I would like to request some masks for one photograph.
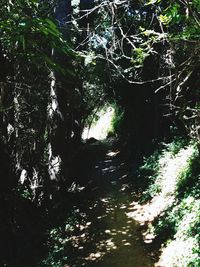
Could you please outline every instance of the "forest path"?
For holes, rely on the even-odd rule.
[[[139,226],[125,214],[131,211],[131,202],[133,202],[133,198],[127,176],[127,171],[124,162],[117,157],[113,151],[107,151],[106,155],[97,161],[90,174],[91,182],[88,189],[81,192],[81,198],[78,204],[74,208],[74,215],[79,222],[70,234],[70,254],[65,267],[79,267],[83,266],[92,267],[147,267],[154,266],[152,257],[149,256],[145,250],[145,245],[141,237]]]

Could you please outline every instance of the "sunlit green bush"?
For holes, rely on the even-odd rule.
[[[178,138],[178,137],[176,138],[171,142],[165,145],[168,151],[172,153],[172,155],[174,155],[175,156],[179,151],[185,147],[187,147],[188,143],[188,140],[183,138]]]
[[[199,266],[200,261],[198,256],[200,252],[199,250],[200,234],[200,216],[199,218],[200,210],[200,200],[197,200],[193,197],[187,197],[166,211],[165,215],[159,218],[159,219],[154,227],[154,231],[156,235],[166,238],[165,243],[165,247],[163,257],[167,263],[169,267],[181,266],[179,267],[188,266],[195,267]],[[173,250],[177,250],[176,254],[171,253],[169,252]]]
[[[189,160],[187,165],[180,173],[178,178],[177,189],[177,195],[180,197],[191,195],[192,195],[199,198],[200,196],[200,158],[199,151],[197,147],[195,147],[195,151],[191,158]]]
[[[200,262],[199,258],[200,252],[199,246],[200,242],[200,179],[200,168],[199,151],[196,145],[189,144],[186,147],[186,143],[179,140],[178,143],[174,142],[165,146],[165,149],[152,156],[146,160],[144,165],[140,168],[141,174],[147,174],[146,179],[149,179],[149,183],[144,193],[143,199],[148,200],[152,199],[157,194],[163,191],[163,180],[171,181],[166,174],[169,167],[175,165],[176,177],[174,185],[174,190],[169,191],[174,200],[159,216],[154,222],[153,229],[154,234],[164,245],[163,251],[161,257],[165,262],[166,266],[173,267],[185,267],[187,266],[196,267],[200,266]],[[163,177],[159,177],[160,174]],[[170,165],[170,160],[172,164]]]
[[[120,131],[122,124],[124,116],[124,111],[115,103],[113,103],[112,106],[114,109],[114,116],[112,118],[110,128],[108,132],[108,136],[116,136],[120,134]]]
[[[158,161],[161,155],[161,149],[157,149],[151,156],[144,158],[143,163],[139,168],[136,175],[136,180],[135,178],[134,184],[138,192],[142,192],[142,196],[141,197],[140,202],[144,202],[150,199],[157,193],[160,191],[160,186],[159,184],[155,182],[158,177],[159,167]]]

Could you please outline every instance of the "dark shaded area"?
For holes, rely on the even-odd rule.
[[[107,233],[100,231],[109,225],[114,233],[121,235],[124,228],[125,238],[120,240],[118,249],[109,254],[113,260],[122,247],[133,246],[139,235],[133,235],[134,223],[126,221],[124,226],[125,217],[121,209],[127,212],[131,194],[130,181],[126,180],[129,164],[133,162],[137,166],[144,156],[151,152],[159,141],[170,141],[176,135],[186,136],[190,132],[199,139],[200,135],[199,124],[199,87],[200,73],[195,54],[190,56],[189,52],[192,48],[193,43],[180,45],[174,58],[178,67],[189,58],[187,65],[179,71],[179,82],[154,93],[164,83],[160,81],[144,82],[163,77],[170,67],[173,75],[176,71],[164,61],[171,47],[165,40],[152,46],[155,51],[146,56],[137,70],[134,66],[134,51],[133,47],[122,34],[121,27],[128,36],[137,35],[140,27],[161,33],[156,6],[141,6],[141,0],[125,5],[107,1],[107,21],[101,22],[102,17],[98,10],[89,14],[84,11],[95,6],[95,1],[81,0],[77,32],[70,21],[73,14],[71,1],[58,0],[53,12],[54,5],[51,0],[41,8],[33,1],[24,5],[20,1],[15,5],[11,3],[0,13],[4,16],[0,36],[0,181],[0,264],[9,267],[38,267],[38,262],[47,256],[51,249],[48,238],[50,229],[60,226],[66,238],[65,225],[68,214],[72,221],[68,222],[75,227],[75,235],[83,234],[76,224],[85,220],[80,211],[86,214],[88,222],[94,220],[92,226],[88,225],[90,239],[86,241],[89,253],[98,249],[99,241],[108,239]],[[124,112],[119,124],[115,149],[120,151],[121,160],[117,157],[113,160],[105,155],[109,146],[92,139],[82,142],[81,136],[87,117],[92,116],[95,108],[103,105],[104,101],[113,102]],[[192,163],[189,178],[184,179],[177,193],[180,200],[194,188],[193,194],[200,195],[196,186],[199,182],[199,156]],[[87,259],[86,253],[71,243],[66,246],[66,253],[70,254],[68,261],[79,267],[82,263],[93,267],[93,262]],[[83,84],[89,80],[94,87],[103,87],[103,94],[90,105],[89,100],[84,99],[84,90],[89,89]],[[105,55],[112,46],[112,30],[122,44],[123,56],[127,56],[128,60],[120,56],[121,51],[114,51],[112,57],[115,67],[108,63]],[[144,172],[145,181],[137,177],[134,185],[140,194],[148,185],[150,176],[154,176],[154,172]],[[131,67],[131,77],[135,77],[142,84],[130,83],[116,71],[119,66],[124,72]],[[176,223],[171,222],[166,230],[168,218],[159,231],[165,231],[162,242],[172,233]],[[99,55],[100,59],[93,59],[91,66],[84,63],[85,56],[89,52]],[[51,165],[58,164],[59,169],[53,179],[50,174]],[[27,170],[27,176],[24,182],[19,182],[23,170]],[[104,266],[103,258],[96,256],[97,266]],[[81,56],[71,51],[69,45],[82,52]],[[55,256],[57,260],[67,255],[63,251]],[[137,49],[142,45],[140,40],[134,44]],[[184,23],[174,29],[183,29]],[[57,157],[60,164],[53,162]],[[105,255],[108,267],[110,261]],[[176,88],[181,84],[180,93]],[[87,105],[94,108],[88,111]],[[93,44],[89,37],[94,37]],[[198,53],[197,46],[193,53]],[[132,251],[127,249],[130,257]],[[54,78],[55,86],[51,85]],[[166,9],[169,4],[163,4]],[[144,36],[143,44],[147,41]],[[95,219],[99,214],[100,220]],[[93,170],[93,175],[88,171]],[[188,79],[183,80],[189,74]],[[141,246],[140,240],[137,245]]]
[[[44,234],[45,236],[44,220],[41,218],[45,215],[41,215],[40,210],[31,203],[24,199],[17,196],[12,196],[12,200],[9,196],[3,202],[1,198],[0,212],[1,217],[0,222],[1,228],[0,232],[1,236],[0,246],[1,252],[1,262],[0,260],[2,266],[27,266],[27,264],[30,266],[36,266],[37,262],[43,254],[43,244],[45,239]]]
[[[0,264],[3,266],[26,266],[27,264],[34,267],[37,261],[43,253],[42,246],[45,239],[44,236],[45,235],[44,218],[45,214],[35,204],[19,195],[16,189],[18,182],[16,175],[14,173],[13,168],[6,146],[0,143],[0,237],[1,235],[0,244]]]
[[[163,94],[155,94],[155,88],[151,86],[143,85],[141,86],[131,85],[127,83],[119,84],[115,87],[115,91],[117,95],[119,105],[121,106],[124,111],[124,117],[121,126],[120,135],[122,144],[126,144],[124,149],[132,150],[134,154],[140,157],[151,150],[153,144],[151,143],[155,140],[161,140],[165,137],[170,137],[170,122],[168,118],[164,117],[164,108],[162,104]]]

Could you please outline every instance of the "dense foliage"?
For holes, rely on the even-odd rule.
[[[152,140],[173,139],[175,135],[191,136],[199,139],[199,102],[200,68],[199,64],[200,46],[200,5],[198,0],[188,1],[184,0],[168,1],[161,0],[137,1],[122,0],[112,1],[84,0],[76,1],[54,0],[41,1],[37,0],[3,0],[0,4],[0,147],[0,169],[1,177],[0,182],[1,222],[2,264],[14,264],[9,256],[15,250],[15,258],[19,257],[19,263],[27,260],[28,254],[23,257],[21,252],[30,250],[27,245],[34,235],[26,226],[31,221],[39,221],[36,231],[40,236],[40,219],[47,222],[53,208],[60,200],[59,195],[67,193],[77,178],[76,165],[84,165],[84,154],[86,150],[81,138],[84,127],[90,125],[98,110],[108,102],[115,106],[116,116],[113,122],[112,136],[120,137],[122,147],[131,150],[136,157],[141,156],[152,148]],[[43,241],[37,237],[33,247],[36,251],[32,256],[37,260],[37,245]],[[23,214],[23,209],[30,209],[31,219]],[[19,250],[13,249],[20,241]]]

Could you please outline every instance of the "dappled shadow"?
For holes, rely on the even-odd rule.
[[[67,258],[65,267],[93,266],[106,267],[116,266],[123,267],[136,267],[145,266],[143,267],[153,266],[152,259],[145,250],[143,241],[138,226],[135,221],[128,217],[127,214],[130,211],[132,199],[130,192],[130,188],[127,171],[124,163],[116,157],[118,152],[110,152],[106,156],[97,162],[90,174],[91,182],[89,187],[81,193],[82,199],[74,207],[74,212],[78,218],[79,223],[75,225],[72,229],[66,227],[65,231],[66,241],[66,250]]]

